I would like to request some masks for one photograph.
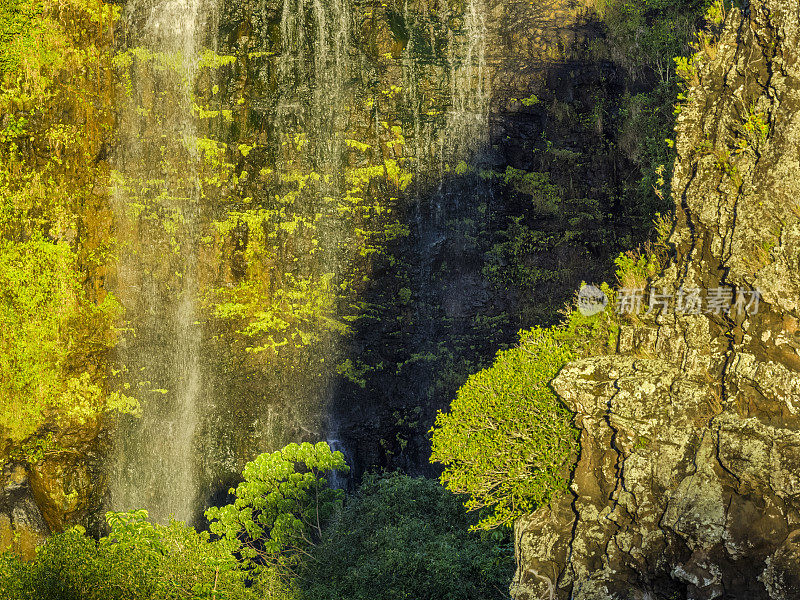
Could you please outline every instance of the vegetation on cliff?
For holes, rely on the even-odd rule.
[[[751,0],[740,10],[716,3],[707,16],[711,29],[701,35],[691,56],[676,62],[686,85],[674,142],[678,155],[672,180],[676,218],[670,238],[674,254],[644,284],[657,304],[650,313],[622,327],[618,351],[607,357],[587,358],[571,363],[552,383],[581,430],[582,449],[572,483],[574,495],[525,517],[517,528],[520,567],[513,592],[519,598],[546,597],[758,598],[780,600],[798,597],[800,586],[796,475],[800,461],[800,430],[797,419],[800,279],[795,263],[800,245],[800,215],[796,201],[800,169],[797,152],[800,129],[798,96],[800,25],[794,0]],[[681,299],[691,289],[698,295],[686,305]]]
[[[575,309],[562,324],[547,329],[535,328],[521,333],[519,343],[515,348],[499,352],[492,366],[470,377],[459,391],[448,412],[440,412],[432,432],[432,461],[444,465],[441,483],[453,492],[469,495],[465,505],[471,510],[484,509],[482,519],[474,527],[489,529],[500,526],[510,526],[518,518],[547,503],[566,488],[577,452],[577,433],[572,424],[572,416],[549,385],[567,362],[583,356],[614,351],[619,327],[613,306],[614,291],[604,283],[603,289],[612,302],[600,314],[585,316]],[[628,259],[618,273],[620,279],[629,277],[639,264],[635,259]]]
[[[189,598],[220,600],[224,599],[237,600],[263,598],[256,588],[248,585],[246,571],[242,570],[227,540],[212,540],[208,532],[200,533],[184,524],[173,521],[167,527],[148,522],[146,510],[129,513],[108,513],[107,518],[110,532],[98,540],[92,539],[80,526],[52,536],[38,550],[35,560],[27,563],[9,554],[0,554],[0,593],[9,600],[51,599],[56,600],[144,600]]]
[[[707,21],[716,26],[722,5],[705,0],[606,1],[596,16],[602,32],[580,52],[603,76],[573,99],[544,92],[521,100],[518,118],[543,126],[500,161],[493,157],[481,165],[437,163],[438,189],[420,176],[428,166],[409,147],[422,126],[406,113],[403,102],[423,104],[411,91],[359,72],[362,97],[341,100],[353,127],[336,131],[331,156],[307,134],[328,136],[327,124],[289,126],[277,136],[271,120],[251,109],[244,84],[253,63],[272,73],[272,51],[205,54],[192,113],[202,125],[192,148],[200,158],[199,191],[206,205],[200,222],[202,320],[223,385],[236,378],[249,399],[300,395],[294,373],[336,389],[343,405],[372,428],[364,437],[363,465],[416,467],[428,444],[424,434],[438,408],[455,396],[449,411],[440,412],[432,433],[432,460],[445,468],[440,482],[368,475],[355,496],[329,488],[324,472],[347,470],[342,457],[327,446],[293,445],[248,464],[232,504],[208,510],[211,533],[199,533],[184,524],[153,525],[142,512],[108,515],[108,533],[96,541],[77,528],[51,537],[31,564],[0,555],[0,591],[10,598],[253,598],[502,598],[509,578],[510,549],[504,526],[559,497],[568,485],[579,444],[571,415],[549,384],[567,361],[615,349],[619,327],[611,309],[591,318],[572,311],[562,323],[560,309],[579,280],[611,275],[614,255],[647,239],[654,215],[671,207],[673,106],[680,82],[694,79],[692,58],[678,61],[708,5]],[[113,386],[108,356],[120,338],[121,306],[104,287],[119,249],[107,200],[113,185],[128,192],[133,222],[154,222],[175,254],[175,215],[164,215],[143,178],[124,181],[106,165],[114,112],[111,90],[128,88],[137,68],[162,68],[161,58],[138,48],[112,55],[112,28],[117,8],[94,0],[13,0],[0,7],[0,458],[29,463],[51,448],[50,428],[86,423],[111,409],[135,412],[137,402]],[[659,258],[631,251],[617,259],[620,284],[643,281],[659,268]],[[758,147],[769,131],[762,112],[752,106],[733,154]],[[486,194],[468,208],[452,200],[475,190]],[[412,18],[393,13],[392,30],[403,30]],[[437,127],[448,127],[435,106],[428,108]],[[609,60],[625,72],[612,86]],[[729,156],[718,155],[720,168],[735,172]],[[521,327],[519,344],[508,345]]]
[[[7,441],[15,448],[47,426],[80,424],[111,408],[130,410],[136,405],[109,385],[106,358],[117,339],[120,307],[114,297],[103,289],[102,281],[114,244],[103,215],[105,198],[102,189],[107,173],[103,160],[104,146],[113,116],[107,77],[112,53],[109,48],[111,25],[118,10],[106,3],[81,0],[64,2],[11,0],[0,7],[0,265],[0,465]]]

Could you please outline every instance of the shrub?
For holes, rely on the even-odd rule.
[[[206,511],[211,531],[227,540],[245,561],[245,566],[256,575],[279,581],[290,582],[301,557],[308,555],[309,550],[322,536],[324,526],[341,504],[344,493],[340,490],[330,489],[323,474],[334,470],[345,472],[350,471],[341,452],[331,450],[326,442],[291,444],[276,452],[262,454],[246,465],[243,474],[245,480],[230,492],[236,495],[235,503],[220,507],[213,507]]]
[[[517,516],[531,511],[539,505],[548,502],[555,493],[565,488],[567,469],[577,448],[577,435],[571,424],[571,416],[550,388],[549,383],[566,362],[576,357],[566,328],[557,327],[549,329],[535,328],[523,334],[517,347],[500,353],[491,367],[471,376],[459,391],[449,413],[439,413],[433,431],[433,448],[431,460],[443,464],[445,469],[440,481],[451,491],[468,494],[467,509],[491,508],[490,512],[476,526],[486,528],[510,524]]]
[[[466,507],[471,510],[481,509],[483,517],[472,528],[487,529],[509,525],[517,518],[548,502],[566,487],[578,446],[577,430],[572,426],[572,415],[550,387],[550,382],[567,362],[583,356],[604,354],[616,350],[619,328],[618,317],[614,311],[615,293],[606,283],[600,286],[609,301],[605,311],[586,317],[576,310],[570,312],[561,325],[545,329],[537,327],[520,334],[520,342],[515,348],[499,352],[492,366],[471,376],[461,388],[447,413],[439,412],[432,433],[432,461],[444,465],[441,481],[450,491],[467,495]]]
[[[107,518],[112,533],[98,541],[86,536],[84,530],[77,527],[51,537],[38,549],[35,560],[26,563],[9,554],[0,554],[0,596],[6,600],[118,600],[177,599],[181,598],[243,600],[257,598],[256,589],[248,587],[245,577],[225,540],[212,541],[208,532],[198,533],[192,528],[174,521],[167,527],[148,523],[146,510],[129,513],[108,513]]]

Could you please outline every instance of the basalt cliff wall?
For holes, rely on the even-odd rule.
[[[744,11],[732,10],[720,25],[718,39],[708,38],[686,73],[690,86],[676,127],[678,156],[673,181],[676,221],[670,240],[675,258],[648,286],[649,291],[675,298],[695,287],[703,291],[705,302],[697,315],[672,307],[630,320],[622,329],[616,355],[576,361],[565,368],[552,384],[575,415],[582,445],[569,497],[518,522],[516,532],[519,568],[511,591],[517,600],[567,598],[579,600],[663,598],[781,600],[800,597],[800,265],[800,8],[794,0],[753,0]],[[729,295],[733,308],[715,310],[709,295]],[[749,305],[755,289],[762,295],[759,306]]]

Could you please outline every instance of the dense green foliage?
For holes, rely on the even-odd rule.
[[[471,532],[467,529],[476,523],[478,515],[466,513],[459,497],[447,491],[434,481],[394,474],[383,476],[367,476],[357,494],[349,498],[342,512],[326,532],[323,541],[314,549],[313,558],[304,565],[300,586],[304,599],[311,600],[468,600],[483,600],[508,598],[507,590],[513,571],[513,554],[508,536],[497,532]]]
[[[236,497],[234,503],[221,507],[212,507],[206,512],[211,531],[227,540],[242,557],[246,565],[257,574],[291,575],[302,557],[308,555],[309,548],[322,538],[324,526],[341,505],[344,492],[330,488],[324,474],[334,470],[345,472],[349,471],[341,452],[331,450],[327,443],[321,442],[314,445],[309,443],[291,444],[276,452],[263,454],[245,466],[243,473],[244,481],[231,491]]]
[[[86,535],[82,529],[74,528],[51,537],[37,551],[36,559],[26,563],[9,554],[0,554],[0,596],[7,600],[159,600],[187,598],[220,600],[229,599],[263,598],[258,589],[245,586],[246,579],[226,540],[211,540],[209,533],[198,533],[192,528],[174,521],[167,526],[153,525],[147,521],[145,510],[132,513],[109,513],[107,517],[110,533],[96,541]]]
[[[617,327],[611,308],[590,318],[574,311],[564,324],[547,329],[535,328],[522,333],[517,347],[498,353],[494,365],[470,377],[460,390],[448,413],[439,413],[433,432],[432,460],[445,466],[441,481],[451,491],[470,495],[465,505],[470,509],[489,509],[476,527],[489,528],[510,524],[518,517],[551,500],[553,496],[566,488],[577,449],[577,437],[570,414],[550,387],[550,382],[567,362],[583,354],[603,352],[616,344]],[[604,286],[607,295],[614,296],[609,287]]]
[[[465,512],[461,499],[430,479],[415,479],[400,474],[366,477],[360,488],[342,507],[343,491],[330,489],[323,475],[332,469],[347,471],[341,454],[322,444],[288,445],[280,451],[261,455],[246,467],[233,504],[208,510],[212,532],[200,532],[174,520],[166,526],[149,523],[146,511],[107,514],[109,533],[95,541],[80,527],[52,536],[37,550],[35,559],[27,563],[9,553],[0,553],[0,596],[5,600],[159,600],[175,599],[238,600],[252,599],[295,600],[351,599],[478,600],[505,598],[513,567],[513,554],[507,533],[467,531],[477,520],[477,514]]]
[[[494,513],[480,521],[482,528],[508,524],[517,517],[548,501],[556,491],[565,487],[566,481],[564,470],[576,448],[576,436],[570,425],[570,416],[547,385],[561,367],[575,356],[558,329],[544,330],[536,328],[524,334],[518,347],[499,353],[493,366],[470,377],[460,390],[448,413],[439,413],[433,435],[432,460],[445,465],[442,483],[453,491],[471,494],[467,506],[472,509],[491,507]]]
[[[324,474],[334,469],[347,473],[348,469],[340,452],[332,452],[326,442],[289,445],[277,452],[262,454],[244,468],[244,480],[233,492],[237,499],[231,504],[207,510],[211,532],[199,532],[175,520],[166,526],[149,523],[146,511],[107,514],[110,533],[95,543],[80,527],[51,537],[37,552],[35,560],[25,563],[9,553],[0,553],[0,596],[9,600],[44,598],[55,600],[132,600],[185,598],[204,599],[271,598],[275,599],[295,597],[293,578],[298,565],[309,557],[309,549],[322,538],[324,527],[342,504],[343,491],[329,489]]]

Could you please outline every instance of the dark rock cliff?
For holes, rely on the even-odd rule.
[[[696,315],[670,308],[631,321],[622,328],[617,355],[583,360],[567,365],[553,385],[576,417],[581,434],[581,452],[572,483],[571,496],[518,522],[516,532],[519,569],[511,590],[516,599],[567,598],[578,600],[666,598],[788,599],[800,597],[800,287],[800,154],[800,8],[795,0],[754,0],[745,11],[731,10],[718,41],[707,40],[687,75],[692,83],[676,129],[678,156],[673,183],[677,221],[671,236],[676,258],[648,287],[659,294],[675,294],[695,288],[729,296],[730,310],[714,310],[707,302]],[[736,305],[737,299],[751,301],[753,289],[761,292],[760,306]]]

